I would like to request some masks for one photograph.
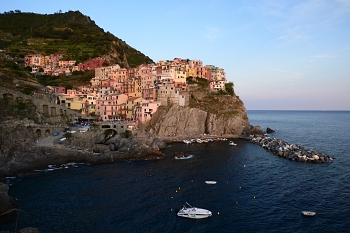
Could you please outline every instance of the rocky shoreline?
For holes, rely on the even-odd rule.
[[[166,146],[166,143],[179,142],[188,137],[183,135],[158,137],[150,133],[143,131],[134,131],[130,138],[124,138],[119,135],[106,135],[99,131],[94,132],[78,133],[73,135],[63,143],[60,143],[60,137],[56,137],[50,136],[37,142],[33,141],[17,142],[7,142],[7,149],[5,150],[8,156],[2,157],[2,164],[0,168],[0,207],[1,219],[5,222],[15,217],[16,210],[15,201],[9,196],[7,192],[9,188],[4,182],[6,176],[16,176],[21,173],[30,173],[36,170],[46,169],[50,166],[61,166],[68,163],[79,163],[98,164],[115,162],[129,160],[137,160],[160,159],[168,156],[160,151]],[[330,163],[334,158],[315,151],[294,144],[290,144],[282,140],[264,136],[263,132],[259,126],[255,126],[247,125],[240,135],[219,135],[222,137],[230,138],[239,137],[249,140],[253,143],[257,144],[277,155],[293,161],[321,163]],[[179,156],[186,156],[181,152],[173,155],[173,159]],[[205,138],[214,137],[213,135],[200,135],[200,138]]]
[[[308,149],[304,147],[295,144],[291,144],[282,140],[267,136],[261,135],[251,135],[247,138],[252,142],[259,145],[269,151],[276,155],[292,161],[302,162],[323,163],[331,163],[333,160],[333,158],[329,156],[322,153],[318,152],[313,149]]]

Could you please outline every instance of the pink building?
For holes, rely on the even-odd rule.
[[[125,117],[121,114],[120,114],[124,109],[124,107],[128,99],[128,96],[124,94],[119,94],[121,95],[115,94],[111,94],[109,95],[102,97],[104,98],[99,98],[96,102],[96,114],[100,116],[100,120],[104,121],[113,120],[119,120]]]
[[[57,94],[66,94],[66,88],[64,87],[54,87],[54,92]]]
[[[143,123],[149,121],[154,113],[155,113],[160,105],[161,105],[160,102],[151,101],[145,100],[143,100],[141,106],[136,108],[136,120]]]
[[[78,64],[78,69],[81,70],[94,70],[95,68],[99,68],[103,67],[103,63],[105,62],[105,59],[101,58],[95,58],[88,60],[81,64]]]

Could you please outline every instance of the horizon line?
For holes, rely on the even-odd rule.
[[[284,109],[247,109],[247,111],[324,111],[322,112],[329,111],[350,111],[350,110],[308,110],[302,109],[304,110],[300,109],[288,109],[290,110]]]

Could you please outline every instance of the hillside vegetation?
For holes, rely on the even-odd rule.
[[[154,63],[151,59],[139,51],[131,47],[122,40],[110,33],[97,26],[93,20],[78,11],[71,11],[64,13],[47,14],[25,13],[19,11],[0,13],[0,49],[5,51],[6,54],[10,54],[15,57],[22,58],[27,54],[31,54],[40,53],[45,55],[54,54],[62,54],[65,60],[75,60],[79,63],[94,57],[103,57],[110,60],[113,64],[118,63],[121,67],[132,68],[142,64]]]
[[[29,72],[32,70],[18,64],[16,61],[7,58],[4,54],[0,54],[0,86],[12,89],[13,88],[22,92],[26,94],[30,94],[31,92],[36,90],[41,87],[36,87],[40,84],[44,86],[63,86],[68,89],[78,86],[86,85],[90,84],[91,78],[95,77],[94,76],[94,70],[78,71],[73,71],[71,75],[68,76],[64,75],[55,76],[43,75],[31,75]]]

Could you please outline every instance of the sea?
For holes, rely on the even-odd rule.
[[[245,232],[294,232],[350,232],[350,111],[278,111],[248,110],[249,123],[253,125],[260,125],[264,131],[268,127],[276,131],[269,136],[321,152],[334,158],[333,163],[307,163],[291,161],[277,156],[245,139],[228,139],[228,141],[216,141],[200,144],[171,143],[162,151],[170,156],[165,159],[141,161],[129,161],[98,165],[78,164],[67,164],[62,167],[49,166],[45,171],[38,171],[33,174],[8,177],[9,194],[16,199],[19,207],[17,220],[0,226],[0,230],[14,231],[27,227],[37,227],[41,233],[52,232],[128,232]],[[186,203],[196,207],[207,209],[212,212],[212,216],[204,219],[188,219],[175,215]],[[183,152],[187,156],[183,159],[171,159],[174,152]],[[311,217],[302,215],[302,211],[313,211],[317,214]],[[238,146],[229,146],[229,140],[233,140]],[[205,181],[217,181],[215,185],[206,184]]]

